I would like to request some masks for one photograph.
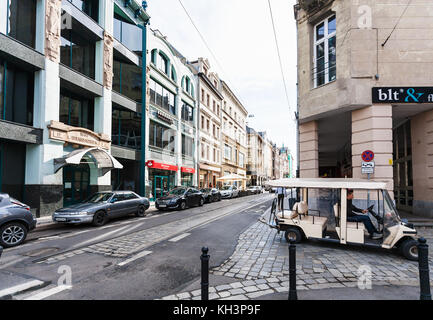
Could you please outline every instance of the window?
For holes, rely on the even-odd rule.
[[[125,109],[117,108],[113,107],[112,116],[112,142],[113,144],[138,150],[141,149],[141,118],[139,114]]]
[[[34,73],[22,70],[17,67],[10,62],[6,62],[0,59],[0,119],[32,126],[33,122]]]
[[[210,132],[210,123],[209,119],[206,120],[207,124],[207,131]]]
[[[245,157],[243,153],[239,153],[239,165],[240,167],[244,167],[244,157]]]
[[[224,147],[224,158],[230,160],[231,162],[232,156],[232,148],[230,146],[226,145]]]
[[[213,136],[216,137],[216,126],[217,125],[213,124]]]
[[[68,125],[76,127],[86,128],[90,130],[94,130],[94,103],[93,99],[88,99],[77,96],[63,90],[60,95],[60,121]]]
[[[182,120],[183,120],[192,124],[193,124],[194,120],[194,115],[193,117],[194,111],[195,110],[191,106],[184,102],[183,101],[181,114]]]
[[[94,21],[98,22],[99,12],[99,0],[67,0],[71,3],[76,7],[82,11],[87,15],[93,19]]]
[[[201,93],[201,100],[204,104],[205,100],[205,92],[202,88]]]
[[[220,106],[218,103],[217,108],[217,114],[219,117],[220,113]]]
[[[141,68],[132,64],[124,63],[114,59],[113,64],[113,90],[137,102],[137,103],[141,103],[142,97],[142,79]]]
[[[201,156],[204,160],[205,156],[205,148],[204,144],[201,144]]]
[[[90,78],[95,79],[95,58],[96,50],[95,43],[86,39],[82,37],[74,30],[68,29],[64,29],[61,33],[61,47],[60,49],[61,55],[60,59],[61,63]]]
[[[206,149],[206,159],[210,160],[210,155],[209,157],[210,153],[209,150],[210,150],[209,146],[207,146]]]
[[[201,116],[201,129],[204,129],[205,125],[204,126],[205,120],[204,116]]]
[[[216,103],[214,99],[213,101],[213,111],[215,114],[216,110]]]
[[[207,96],[207,106],[210,107],[210,97],[208,93]]]
[[[314,29],[314,72],[313,72],[314,88],[336,80],[336,16],[334,15],[317,24]]]
[[[161,71],[166,74],[168,74],[168,67],[169,63],[168,59],[164,55],[160,53],[157,62],[157,68]]]
[[[216,150],[217,149],[213,148],[213,161],[216,162],[217,161],[216,158]]]
[[[194,139],[193,139],[182,134],[182,155],[190,157],[193,157]]]
[[[177,74],[173,66],[171,66],[171,81],[172,79],[175,83],[177,80]]]
[[[175,103],[175,95],[164,87],[152,79],[151,79],[149,83],[150,89],[150,102],[155,105],[160,107],[168,111],[172,114],[174,115],[176,114]]]
[[[175,151],[175,131],[156,122],[150,120],[149,139],[149,144],[152,146],[163,149],[172,153]]]
[[[36,14],[36,0],[0,0],[0,32],[9,36],[35,49]]]
[[[124,45],[130,50],[140,55],[141,57],[142,49],[142,31],[139,27],[132,23],[126,20],[119,15],[115,13],[113,23],[113,28],[114,38],[115,38]],[[154,62],[156,65],[156,56]],[[152,50],[152,54],[154,53]]]

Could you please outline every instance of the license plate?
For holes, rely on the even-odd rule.
[[[64,222],[68,220],[65,218],[56,218],[56,221],[60,222]]]
[[[167,207],[167,205],[163,204],[161,204],[158,206],[162,208],[163,207]]]

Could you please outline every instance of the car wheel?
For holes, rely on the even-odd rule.
[[[201,198],[199,204],[200,207],[204,205],[204,200],[205,199]]]
[[[418,261],[418,249],[417,245],[418,243],[416,240],[412,239],[407,239],[401,244],[400,249],[401,254],[407,259],[413,261]]]
[[[13,247],[17,246],[21,244],[25,241],[27,234],[27,228],[22,224],[18,222],[13,222],[3,225],[0,229],[0,237],[1,235],[0,242],[1,246],[5,248]]]
[[[292,240],[296,241],[294,242],[296,243],[300,243],[302,240],[302,234],[299,229],[293,228],[289,228],[285,233],[285,238],[288,243]]]
[[[182,201],[179,206],[180,210],[185,210],[186,208],[186,202],[184,201]]]
[[[107,217],[104,211],[99,211],[95,213],[92,223],[93,226],[98,227],[102,226],[106,223],[107,219]]]
[[[136,216],[139,217],[145,217],[146,215],[146,211],[144,205],[140,205],[138,208],[137,213],[136,211]]]

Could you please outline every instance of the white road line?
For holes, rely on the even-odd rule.
[[[39,286],[43,284],[43,282],[39,280],[34,280],[22,284],[5,289],[1,290],[0,293],[0,298],[10,295],[11,295],[27,290],[31,288]]]
[[[75,248],[80,247],[87,244],[104,238],[112,234],[117,233],[129,227],[130,226],[126,226],[124,227],[123,227],[101,235],[94,238],[92,238],[83,242],[77,244],[72,247],[72,249]]]
[[[34,295],[28,297],[23,300],[41,300],[61,292],[65,290],[69,290],[72,289],[72,286],[61,285],[38,293]]]
[[[148,255],[152,253],[152,251],[144,251],[136,255],[131,258],[124,261],[118,264],[118,266],[123,266],[136,260]]]
[[[190,236],[188,235],[192,235],[189,233],[185,233],[183,234],[182,234],[176,237],[169,240],[167,240],[171,242],[175,242],[179,241],[184,238]]]

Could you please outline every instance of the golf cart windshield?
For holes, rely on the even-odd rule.
[[[383,190],[384,206],[385,211],[384,218],[384,226],[385,228],[389,228],[400,223],[402,221],[401,220],[395,207],[394,203],[389,194],[387,190]]]

